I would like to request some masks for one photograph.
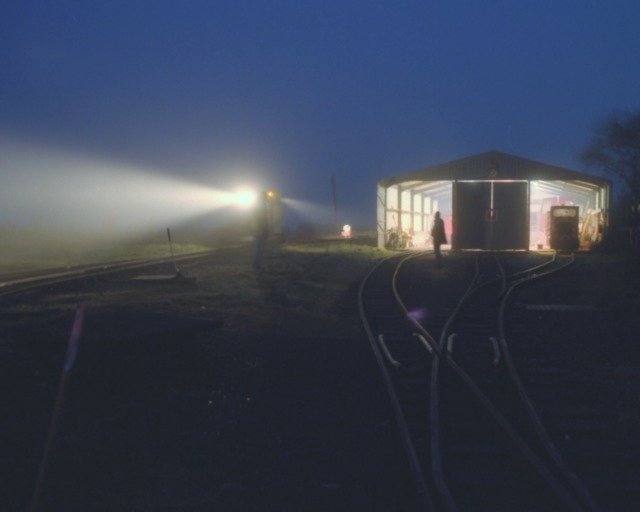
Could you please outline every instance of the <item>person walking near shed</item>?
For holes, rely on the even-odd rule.
[[[441,245],[447,243],[446,233],[445,232],[444,223],[440,216],[440,212],[439,211],[435,213],[433,225],[431,231],[437,267],[440,268],[442,259],[440,248]]]

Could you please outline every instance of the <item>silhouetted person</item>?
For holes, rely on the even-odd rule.
[[[437,266],[439,269],[441,266],[441,262],[442,258],[440,248],[441,245],[447,243],[446,233],[445,232],[444,223],[440,216],[440,212],[436,212],[433,225],[431,230],[431,234],[433,242],[434,250]]]

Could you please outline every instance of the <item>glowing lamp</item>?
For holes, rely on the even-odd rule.
[[[351,227],[349,224],[345,224],[342,229],[341,236],[344,238],[351,238]]]
[[[233,203],[237,206],[241,208],[246,209],[253,207],[257,202],[257,193],[253,191],[249,190],[242,190],[237,192],[233,196]]]

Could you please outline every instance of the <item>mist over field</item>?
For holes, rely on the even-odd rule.
[[[205,184],[169,176],[157,171],[66,152],[5,140],[0,159],[0,272],[41,267],[74,265],[96,260],[103,261],[169,252],[166,228],[171,228],[173,241],[182,245],[211,246],[222,238],[246,236],[252,229],[251,211],[234,207],[238,194],[217,189]],[[139,248],[147,245],[146,252]]]
[[[219,189],[209,184],[169,175],[159,171],[14,141],[5,141],[0,158],[0,273],[40,268],[69,266],[92,262],[169,254],[167,228],[169,228],[178,253],[212,247],[217,244],[250,240],[255,231],[258,206],[245,203],[251,188]],[[288,198],[282,198],[284,228],[287,232],[303,230],[309,236],[337,232],[335,209],[329,205]]]

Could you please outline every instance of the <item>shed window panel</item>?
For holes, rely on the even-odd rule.
[[[412,210],[415,212],[419,212],[419,214],[422,210],[422,198],[421,194],[414,194],[413,197],[413,206]]]
[[[386,224],[387,230],[392,229],[397,229],[398,225],[398,214],[395,212],[391,211],[387,211],[386,220]]]
[[[405,211],[407,211],[411,210],[411,198],[412,194],[411,191],[407,190],[408,191],[403,191],[401,194],[401,209]]]
[[[409,230],[411,226],[411,215],[407,213],[403,213],[402,216],[402,227],[403,231],[409,231]]]
[[[386,204],[388,209],[398,209],[398,190],[396,186],[392,186],[387,189],[386,200]]]
[[[413,216],[414,218],[413,229],[415,232],[423,230],[422,219],[423,216],[419,213],[414,213]]]

